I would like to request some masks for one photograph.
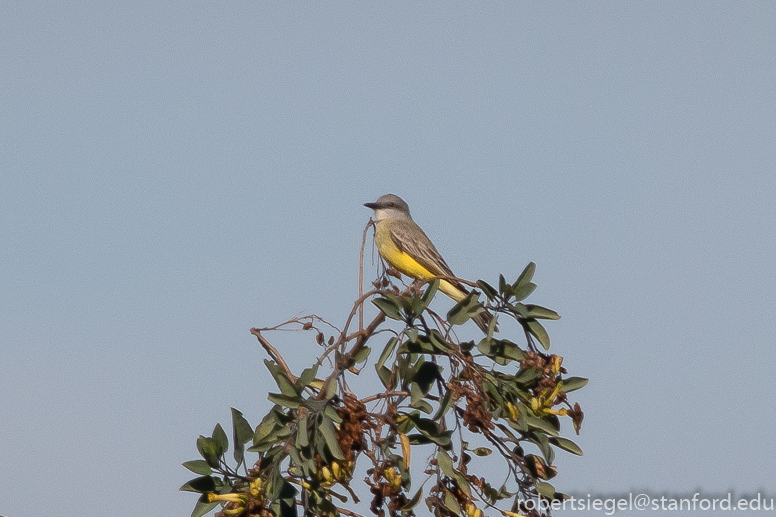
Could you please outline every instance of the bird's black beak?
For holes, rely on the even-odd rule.
[[[377,208],[377,204],[375,203],[365,203],[364,206],[372,209],[376,209]]]

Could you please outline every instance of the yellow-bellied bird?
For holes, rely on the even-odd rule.
[[[405,201],[393,194],[386,194],[377,199],[375,203],[365,203],[365,206],[374,210],[376,219],[375,242],[379,253],[387,263],[402,273],[414,279],[421,279],[438,276],[456,277],[425,233],[411,218],[409,207]],[[456,280],[440,280],[439,289],[444,293],[457,302],[465,298],[470,292]],[[486,334],[491,316],[488,312],[482,312],[472,319]]]

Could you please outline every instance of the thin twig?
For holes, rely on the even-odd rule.
[[[276,348],[269,343],[260,333],[260,329],[253,328],[249,331],[254,335],[255,335],[264,349],[276,363],[282,367],[292,382],[296,382],[297,377],[292,374],[290,369],[280,353],[278,352]]]
[[[351,511],[341,507],[336,507],[337,511],[344,515],[346,515],[350,517],[365,517],[355,512]]]
[[[340,333],[338,340],[333,344],[327,348],[319,358],[317,362],[319,365],[323,364],[323,360],[334,350],[340,347],[352,339],[364,333],[366,330],[360,330],[349,335],[346,335],[347,330],[360,305],[368,298],[382,291],[376,290],[372,290],[361,296],[357,301],[356,301],[343,329]]]
[[[374,295],[383,292],[376,289],[374,289],[360,296],[358,300],[356,301],[352,310],[348,317],[337,342],[335,348],[343,344],[349,340],[346,334],[352,320],[352,319],[361,306],[362,307],[365,300]],[[363,332],[363,323],[361,323],[359,332]]]
[[[385,392],[372,395],[360,400],[361,403],[366,404],[370,402],[384,398],[397,397],[404,397],[412,395],[409,391],[392,391],[390,392]]]
[[[361,331],[360,335],[356,343],[353,347],[347,354],[351,358],[355,356],[365,345],[369,337],[373,334],[375,329],[384,321],[386,315],[382,312],[379,312],[375,318],[365,330]],[[341,364],[335,364],[335,367],[324,382],[324,386],[333,379],[338,378],[344,370]],[[323,358],[334,348],[330,347],[319,360],[319,365]]]
[[[363,297],[363,273],[364,267],[363,263],[365,246],[367,234],[370,226],[374,226],[374,221],[370,218],[363,232],[362,239],[359,256],[359,298]],[[361,304],[359,307],[359,330],[363,330],[363,307]]]
[[[385,319],[385,314],[381,311],[380,311],[366,329],[362,330],[358,338],[356,343],[347,355],[353,357],[364,347],[369,338],[373,335],[375,330]]]
[[[307,323],[303,320],[310,320],[310,324],[314,321],[318,321],[329,326],[335,331],[339,333],[340,329],[326,320],[314,314],[302,316],[298,315],[280,324],[270,327],[257,328],[256,330],[263,332],[266,331],[273,331],[294,332],[302,330],[309,330],[304,328],[299,329],[295,328],[288,329],[283,327],[293,324],[298,324],[303,326]],[[315,326],[310,328],[315,328],[318,330]]]
[[[435,276],[431,277],[425,277],[421,279],[416,279],[414,283],[417,283],[419,287],[423,285],[434,281],[435,280],[444,280],[450,282],[456,282],[462,284],[467,285],[473,288],[480,287],[476,283],[462,278],[451,276]]]

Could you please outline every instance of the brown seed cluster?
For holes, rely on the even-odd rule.
[[[343,405],[337,409],[337,414],[342,418],[337,435],[337,439],[341,450],[348,456],[347,459],[351,462],[355,461],[357,453],[365,449],[365,445],[364,433],[366,429],[370,429],[376,427],[370,420],[365,405],[361,402],[350,392],[344,395]]]
[[[466,396],[467,404],[462,417],[464,424],[473,432],[477,433],[489,429],[493,429],[494,425],[492,421],[492,414],[485,409],[486,402],[482,393],[478,391],[467,391]]]

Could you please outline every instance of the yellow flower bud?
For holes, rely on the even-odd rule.
[[[321,475],[326,483],[331,483],[333,479],[331,470],[326,466],[322,466],[324,467],[321,467]]]
[[[211,502],[221,501],[230,502],[235,502],[240,504],[244,504],[247,499],[244,494],[230,493],[226,494],[222,494],[208,493],[208,501]]]

